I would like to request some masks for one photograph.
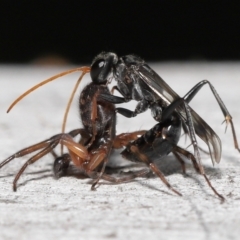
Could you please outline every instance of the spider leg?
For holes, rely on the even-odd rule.
[[[133,145],[130,148],[130,152],[131,150],[132,154],[136,155],[136,156],[140,161],[145,163],[145,164],[149,166],[149,167],[152,171],[154,173],[158,176],[167,187],[175,193],[180,196],[182,196],[182,194],[173,188],[169,182],[167,180],[164,175],[157,166],[157,165],[150,161],[150,160],[145,154],[141,153],[137,147]]]
[[[108,174],[104,174],[102,175],[102,179],[103,179],[110,182],[118,184],[121,183],[128,182],[138,177],[140,177],[144,176],[148,174],[150,170],[148,169],[141,169],[143,170],[136,171],[132,173],[131,174],[131,175],[123,177],[116,178],[109,175]]]
[[[80,144],[75,142],[72,137],[68,134],[58,134],[44,141],[31,146],[24,149],[12,155],[0,164],[0,168],[2,167],[14,159],[28,154],[38,150],[43,149],[42,150],[30,158],[21,168],[17,174],[13,182],[13,190],[16,191],[17,187],[17,181],[28,166],[28,165],[32,164],[44,156],[48,153],[52,152],[55,147],[60,143],[67,147],[68,148],[71,159],[76,166],[81,166],[82,162],[88,158],[88,153],[86,148]]]
[[[186,168],[185,163],[181,157],[178,153],[173,151],[173,153],[176,158],[179,162],[180,163],[184,176],[186,173]]]
[[[51,140],[49,139],[46,140],[41,142],[28,147],[23,149],[12,155],[6,159],[2,162],[1,161],[0,168],[1,168],[5,165],[9,163],[11,161],[16,158],[19,158],[26,155],[31,153],[48,146],[50,144]]]
[[[217,191],[212,185],[209,179],[204,172],[203,175],[200,170],[199,166],[193,154],[189,152],[184,149],[180,148],[179,146],[175,146],[173,152],[178,155],[180,154],[186,157],[191,160],[195,169],[197,173],[202,174],[205,179],[207,183],[212,190],[221,200],[223,202],[225,199],[222,195],[217,192]]]
[[[140,130],[138,131],[137,131],[129,133],[123,133],[116,136],[113,143],[113,148],[117,149],[121,148],[125,146],[130,142],[135,140],[140,136],[138,135],[142,135],[147,131],[145,130]]]
[[[99,154],[95,154],[91,160],[91,164],[89,164],[89,170],[91,171],[95,169],[102,161],[103,163],[103,165],[101,170],[97,178],[92,185],[92,188],[90,189],[94,190],[96,185],[99,181],[104,172],[111,151],[109,151],[109,149],[114,148],[122,148],[122,147],[127,145],[129,142],[137,139],[139,135],[141,135],[145,133],[147,131],[143,130],[141,131],[137,131],[130,133],[124,133],[116,136],[113,142],[111,141],[108,142],[101,147],[99,152],[97,153]],[[92,176],[91,176],[92,178],[94,177]]]

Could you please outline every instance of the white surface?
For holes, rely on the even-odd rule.
[[[79,179],[72,177],[65,177],[58,180],[53,179],[51,165],[53,161],[51,154],[29,167],[20,179],[17,192],[12,192],[12,183],[14,175],[27,158],[17,159],[0,170],[0,239],[154,239],[239,239],[240,233],[240,155],[234,148],[230,129],[224,134],[225,126],[221,125],[223,117],[217,103],[206,85],[193,101],[191,105],[212,127],[219,135],[222,140],[223,148],[222,160],[219,166],[212,167],[210,159],[206,155],[202,156],[207,175],[218,191],[225,196],[226,201],[223,205],[209,188],[202,177],[196,174],[191,164],[187,165],[188,178],[182,176],[181,170],[171,156],[163,161],[163,171],[168,173],[167,178],[172,185],[185,196],[180,198],[168,190],[158,178],[140,178],[132,182],[119,185],[103,184],[95,191],[90,191],[90,179]],[[6,110],[12,101],[23,92],[35,84],[63,70],[55,68],[34,68],[30,66],[0,66],[0,129],[1,161],[17,151],[25,147],[45,139],[61,131],[61,123],[67,100],[78,74],[72,75],[48,84],[30,95],[20,102],[10,113],[6,115]],[[240,141],[240,113],[239,109],[240,69],[240,63],[180,63],[152,64],[152,66],[181,97],[200,80],[207,79],[214,85],[233,117],[237,134]],[[151,128],[154,123],[149,112],[134,119],[126,119],[118,116],[117,133]],[[67,131],[80,127],[76,98],[72,107],[67,126]],[[129,107],[133,109],[136,103],[132,102]],[[185,142],[181,141],[180,145],[186,148]]]

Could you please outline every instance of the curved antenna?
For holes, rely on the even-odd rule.
[[[66,123],[70,107],[73,100],[73,98],[80,83],[82,79],[87,72],[85,72],[83,71],[81,75],[77,81],[75,85],[71,95],[68,102],[65,112],[63,120],[62,129],[62,133],[66,132],[65,131]],[[63,144],[61,144],[61,156],[63,153]]]
[[[68,114],[69,112],[70,106],[72,102],[73,98],[80,83],[83,77],[86,73],[87,72],[83,72],[77,81],[75,85],[69,100],[66,108],[63,121],[62,128],[62,133],[66,132],[65,131],[65,128]]]
[[[58,78],[74,72],[81,71],[85,74],[89,72],[90,72],[90,67],[85,66],[83,67],[77,68],[69,70],[66,71],[58,74],[41,82],[28,90],[17,98],[10,106],[7,111],[7,113],[22,99],[27,95],[31,93],[33,91],[45,84]]]

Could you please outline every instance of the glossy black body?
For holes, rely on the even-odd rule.
[[[104,144],[112,142],[115,137],[116,133],[116,118],[115,105],[107,101],[102,100],[99,96],[101,94],[110,94],[107,84],[97,84],[93,82],[85,87],[82,91],[79,100],[79,107],[82,123],[86,132],[92,134],[94,126],[96,133],[95,139],[89,148],[90,151],[97,149]],[[93,121],[91,120],[91,116],[94,108],[93,103],[93,96],[96,96],[97,110],[97,117],[95,121],[93,126]]]
[[[122,100],[117,97],[108,95],[103,95],[102,98],[114,103],[120,103],[127,102],[131,100],[135,100],[138,102],[136,107],[133,111],[123,108],[116,108],[117,112],[127,117],[133,117],[151,108],[152,115],[155,120],[159,122],[164,122],[166,118],[174,112],[178,115],[182,122],[182,126],[185,133],[188,134],[194,147],[194,154],[200,163],[199,152],[195,134],[201,138],[208,146],[213,165],[215,162],[220,163],[222,149],[221,141],[216,133],[212,129],[189,105],[190,102],[198,92],[204,85],[208,84],[222,111],[226,122],[230,124],[232,129],[235,148],[239,150],[238,144],[231,116],[220,97],[213,86],[209,81],[204,80],[195,85],[184,97],[180,97],[146,62],[138,56],[132,55],[127,55],[117,59],[117,63],[112,65],[112,73],[117,85],[113,88],[120,92],[123,97]],[[164,114],[163,113],[163,108],[165,108],[168,107]],[[104,53],[107,54],[114,54],[112,53]]]
[[[145,155],[149,160],[151,162],[159,161],[162,157],[166,156],[171,152],[172,152],[174,147],[177,146],[179,140],[181,135],[181,121],[175,112],[172,116],[165,121],[157,124],[136,140],[128,144],[125,149],[121,152],[122,156],[127,159],[134,162],[139,162],[139,156],[134,153],[131,149],[132,145],[138,148],[140,153]]]

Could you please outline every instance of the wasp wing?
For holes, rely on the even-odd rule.
[[[168,105],[174,101],[175,100],[179,98],[178,94],[164,81],[161,77],[146,64],[144,64],[137,67],[139,68],[135,69],[134,68],[134,73],[140,77],[155,94],[165,101]]]
[[[214,164],[214,160],[218,163],[220,162],[221,158],[222,147],[220,138],[218,136],[206,122],[191,108],[191,114],[193,118],[193,121],[196,134],[208,145],[209,151],[212,160],[213,166]]]
[[[159,75],[146,64],[142,64],[133,70],[135,74],[139,76],[147,85],[158,97],[162,99],[169,105],[175,100],[179,99],[180,97]],[[198,136],[208,145],[209,150],[212,161],[212,163],[216,162],[219,163],[221,158],[221,153],[222,149],[221,142],[220,138],[218,136],[206,122],[190,107],[193,122],[195,131]],[[183,121],[187,124],[187,119],[185,110],[184,106],[178,106],[177,110]]]

